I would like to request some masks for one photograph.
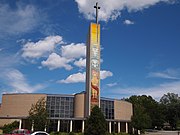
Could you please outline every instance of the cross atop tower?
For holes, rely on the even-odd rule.
[[[98,2],[95,3],[97,4],[93,7],[96,8],[96,24],[98,24],[98,9],[100,9],[99,5],[98,7]]]

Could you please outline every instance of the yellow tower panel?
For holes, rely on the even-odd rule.
[[[97,27],[97,24],[91,23],[91,44],[96,45],[100,43],[100,23]],[[98,33],[98,34],[97,35],[97,33]],[[98,40],[97,41],[97,39],[98,39]]]

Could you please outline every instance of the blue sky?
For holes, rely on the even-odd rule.
[[[101,96],[105,97],[118,98],[128,97],[132,95],[150,95],[157,100],[169,91],[180,95],[180,37],[180,2],[177,0],[128,0],[124,1],[114,0],[47,0],[13,0],[1,0],[0,3],[0,93],[45,93],[62,94],[60,93],[71,94],[80,92],[85,90],[85,82],[86,40],[90,23],[94,21],[95,13],[94,4],[98,1],[101,8],[99,12],[99,16],[101,27]]]

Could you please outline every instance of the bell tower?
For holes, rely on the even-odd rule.
[[[89,29],[87,42],[86,59],[86,101],[85,106],[86,104],[85,110],[85,114],[87,118],[90,114],[92,108],[97,105],[98,106],[100,107],[100,24],[98,24],[98,9],[100,9],[100,7],[98,7],[98,3],[95,4],[97,5],[93,7],[96,8],[96,23],[91,23]]]

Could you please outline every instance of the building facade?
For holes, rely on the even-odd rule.
[[[3,126],[5,124],[10,123],[14,121],[19,121],[19,128],[26,128],[33,129],[33,127],[29,127],[26,120],[29,115],[29,111],[32,105],[36,103],[40,99],[44,97],[46,100],[46,106],[50,121],[50,126],[45,130],[49,131],[74,132],[84,132],[84,126],[86,118],[85,113],[86,99],[85,101],[86,93],[84,92],[78,93],[73,95],[53,94],[3,94],[2,98],[2,102],[0,110],[0,126]],[[101,97],[100,102],[101,109],[106,119],[107,123],[107,130],[110,132],[129,132],[130,130],[129,124],[131,120],[132,113],[132,104],[128,102],[120,100],[114,99],[105,98]]]

